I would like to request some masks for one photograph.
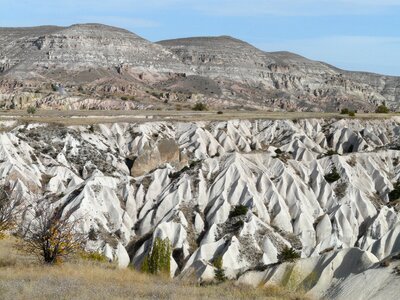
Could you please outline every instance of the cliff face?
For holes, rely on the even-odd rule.
[[[373,111],[378,104],[385,103],[395,109],[400,105],[399,78],[365,73],[349,72],[287,52],[268,53],[260,50],[242,41],[229,37],[209,37],[181,39],[152,43],[126,30],[98,24],[83,24],[66,27],[0,28],[0,105],[6,108],[23,108],[29,105],[62,108],[68,108],[72,105],[78,108],[87,108],[87,103],[96,103],[93,108],[170,108],[176,105],[191,106],[197,102],[205,102],[217,108],[239,108],[334,111],[344,107]],[[114,100],[114,105],[100,103],[103,99]],[[126,100],[131,104],[117,103]]]

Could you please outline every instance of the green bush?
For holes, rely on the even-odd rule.
[[[80,257],[85,260],[93,261],[103,263],[108,262],[108,258],[102,254],[98,252],[91,251],[85,252],[87,251],[84,251],[80,253]]]
[[[336,167],[333,167],[332,171],[328,174],[324,176],[326,181],[330,183],[332,183],[338,181],[340,178],[340,176],[338,172],[337,171]]]
[[[286,261],[292,262],[295,260],[300,258],[300,254],[296,252],[293,248],[289,248],[288,246],[285,246],[283,250],[278,254],[278,260],[281,262],[288,262]]]
[[[206,104],[202,103],[196,103],[192,108],[192,110],[197,111],[205,111],[209,109],[207,107]]]
[[[227,278],[226,278],[224,270],[222,267],[223,263],[223,259],[222,256],[219,256],[214,260],[213,265],[215,268],[214,272],[215,278],[217,282],[222,282],[226,281]]]
[[[390,192],[388,196],[389,196],[389,201],[394,201],[400,199],[400,181],[398,182],[394,185],[394,189]]]
[[[242,205],[236,205],[238,206],[234,206],[234,208],[230,211],[229,218],[233,218],[239,216],[246,215],[248,211],[248,208],[246,206]]]
[[[341,114],[349,114],[349,109],[347,108],[343,108],[340,113]]]
[[[128,100],[128,97],[124,96],[123,97],[122,95],[121,100],[126,101]]]
[[[152,251],[146,256],[143,263],[141,268],[142,272],[153,274],[161,274],[170,275],[170,260],[172,251],[172,247],[168,238],[163,240],[160,238],[156,238],[154,242]]]
[[[337,155],[338,154],[337,151],[329,149],[326,153],[326,157],[327,156]]]
[[[378,106],[375,112],[378,113],[389,113],[389,109],[383,104],[379,106]]]
[[[32,115],[36,113],[36,108],[32,106],[29,106],[27,109],[27,113]]]
[[[340,114],[344,115],[348,115],[352,117],[354,117],[356,112],[357,111],[351,110],[348,109],[348,108],[345,108],[341,109],[341,110]]]

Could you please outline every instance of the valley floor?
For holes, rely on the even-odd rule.
[[[309,299],[301,293],[274,286],[266,288],[253,288],[228,282],[216,285],[199,286],[196,281],[173,279],[146,275],[130,269],[118,269],[113,264],[76,260],[57,266],[42,266],[36,258],[22,253],[16,250],[17,240],[9,238],[0,241],[0,299],[142,299]]]
[[[328,119],[339,118],[351,118],[346,115],[342,115],[338,113],[306,112],[281,112],[229,110],[219,113],[216,111],[172,111],[132,110],[67,110],[39,110],[33,115],[29,115],[26,110],[0,110],[0,121],[16,121],[32,123],[56,123],[66,125],[86,125],[104,123],[112,123],[119,122],[134,123],[153,121],[225,121],[234,119],[249,120],[263,119],[268,120],[290,120],[319,118]],[[359,119],[386,119],[395,116],[400,116],[398,113],[383,114],[369,113],[361,113],[352,118]]]

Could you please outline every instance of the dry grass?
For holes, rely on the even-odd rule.
[[[257,111],[242,111],[226,110],[223,114],[219,114],[215,111],[175,111],[171,110],[165,111],[139,110],[122,111],[110,110],[49,110],[39,110],[33,115],[28,115],[26,111],[22,110],[10,110],[8,111],[0,111],[0,120],[17,120],[23,123],[51,123],[67,125],[87,125],[103,123],[125,122],[129,123],[133,122],[138,123],[152,121],[224,121],[234,119],[246,119],[250,120],[259,119],[266,119],[273,120],[286,119],[295,120],[313,118],[336,119],[349,117],[335,113],[307,112],[279,112]],[[363,114],[356,114],[355,119],[386,119],[399,114],[394,113],[384,114],[373,114],[375,113]]]
[[[147,275],[128,269],[121,270],[110,264],[104,264],[81,260],[57,266],[45,266],[38,264],[34,257],[24,256],[13,248],[17,240],[9,238],[0,241],[0,299],[7,299],[306,299],[303,294],[286,290],[275,286],[266,288],[254,288],[236,285],[232,282],[216,285],[200,286],[193,281],[183,281]]]

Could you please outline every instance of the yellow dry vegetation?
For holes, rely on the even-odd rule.
[[[200,286],[195,280],[185,280],[173,279],[141,273],[131,269],[118,269],[115,265],[108,263],[79,259],[60,265],[51,266],[40,264],[36,257],[28,255],[15,249],[16,239],[8,238],[0,241],[0,299],[186,299],[309,299],[304,294],[294,291],[289,291],[281,287],[274,286],[253,288],[248,286],[238,285],[229,281],[221,284]]]
[[[139,123],[155,121],[177,121],[181,122],[198,121],[225,121],[234,119],[251,120],[263,119],[270,120],[295,120],[315,118],[328,119],[344,119],[349,118],[354,119],[387,119],[400,114],[396,113],[381,114],[371,113],[357,113],[355,117],[346,116],[339,113],[311,112],[256,111],[234,110],[226,110],[219,113],[216,111],[189,111],[167,110],[63,110],[49,110],[39,109],[34,115],[26,113],[26,110],[10,110],[8,111],[0,110],[0,121],[17,121],[21,124],[40,123],[56,124],[68,126],[101,124],[110,123]],[[0,131],[5,131],[8,129],[0,127]]]

